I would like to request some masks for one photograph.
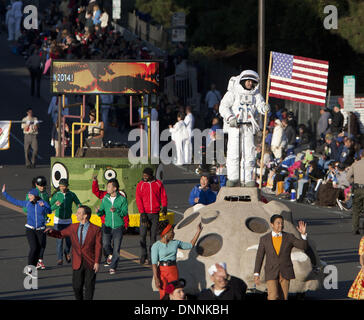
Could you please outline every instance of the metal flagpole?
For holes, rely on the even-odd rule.
[[[263,130],[262,147],[261,151],[260,170],[260,176],[259,189],[261,189],[262,185],[262,175],[264,163],[264,159],[265,145],[266,132],[267,120],[268,112],[266,111],[265,113]],[[272,52],[270,52],[269,68],[267,80],[266,97],[266,104],[268,104],[269,97],[270,83],[270,79],[272,60]]]

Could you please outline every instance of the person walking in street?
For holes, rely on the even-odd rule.
[[[37,196],[42,200],[48,203],[49,205],[49,195],[46,190],[46,188],[47,182],[45,177],[43,176],[38,176],[33,178],[32,183],[32,189],[37,191]],[[37,269],[41,269],[44,270],[45,266],[43,260],[45,250],[46,246],[46,239],[45,237],[44,242],[41,243],[41,247],[39,255],[39,259],[37,265],[36,264]],[[23,212],[27,214],[27,208],[23,206]],[[26,197],[26,201],[29,201],[29,197],[27,193]],[[46,222],[48,219],[47,217]]]
[[[31,82],[31,96],[33,97],[36,89],[36,97],[40,99],[40,88],[41,78],[43,70],[43,59],[38,48],[34,48],[32,55],[26,60],[26,66],[28,69],[30,74]]]
[[[154,177],[153,169],[148,167],[143,170],[143,175],[142,179],[138,184],[136,188],[136,202],[140,216],[140,245],[141,249],[140,258],[140,264],[150,264],[151,248],[156,241],[158,229],[159,213],[162,212],[165,218],[167,215],[167,208],[168,202],[166,192],[162,182]],[[150,243],[147,252],[147,245],[146,236],[147,238],[148,225],[150,225]]]
[[[2,188],[2,193],[7,200],[13,204],[17,206],[25,207],[27,211],[27,222],[25,226],[25,231],[28,242],[30,249],[28,255],[28,267],[26,270],[26,275],[31,275],[39,260],[41,248],[46,246],[45,245],[46,238],[44,232],[46,228],[47,214],[51,213],[51,209],[48,203],[40,198],[38,195],[38,190],[34,189],[30,190],[27,195],[29,200],[25,201],[18,200],[9,195],[6,191],[6,185],[4,184]]]
[[[107,193],[107,191],[98,189],[100,188],[98,183],[97,176],[93,176],[92,189],[92,193],[98,198],[102,200],[105,196]],[[109,256],[106,251],[104,247],[103,250],[105,258],[105,266],[110,266],[112,260],[112,256],[113,255]],[[129,225],[129,216],[127,215],[123,217],[124,221],[124,230],[128,230],[127,229]],[[102,234],[104,234],[105,224],[105,215],[100,216],[100,217],[102,225]],[[126,198],[127,200],[127,196],[125,192],[121,190],[119,190],[120,195]],[[113,180],[114,179],[110,179],[109,181]]]
[[[110,179],[107,184],[107,194],[103,197],[101,205],[97,211],[97,215],[101,216],[105,215],[105,222],[103,230],[103,247],[107,256],[107,263],[110,263],[110,268],[109,273],[115,275],[118,264],[120,253],[120,249],[123,236],[123,229],[125,226],[125,217],[128,216],[128,204],[126,198],[119,193],[119,182],[115,179]]]
[[[78,207],[82,205],[77,196],[77,195],[68,189],[69,184],[67,179],[60,179],[59,183],[59,187],[56,192],[52,196],[50,204],[53,212],[55,209],[54,222],[54,230],[61,231],[67,228],[72,222],[72,204],[75,203]],[[63,252],[63,237],[56,240],[57,250],[57,264],[62,266],[63,262],[63,253],[64,253],[67,263],[71,263],[71,257],[70,253],[71,245],[71,241],[69,237],[65,237],[65,248]]]
[[[359,244],[359,260],[361,268],[348,293],[348,297],[353,298],[353,299],[364,300],[364,238],[363,236]]]
[[[346,176],[348,180],[353,186],[353,191],[354,197],[353,195],[352,218],[352,231],[354,235],[359,234],[359,225],[360,215],[364,208],[364,157],[362,159],[353,163],[349,168]]]
[[[153,275],[156,287],[159,291],[161,300],[163,299],[166,293],[166,287],[168,283],[179,279],[178,271],[176,263],[177,253],[178,249],[189,250],[194,247],[199,237],[202,230],[202,224],[200,223],[197,227],[197,231],[190,243],[174,240],[174,233],[173,226],[167,221],[165,220],[160,222],[158,226],[161,239],[152,245],[151,252]]]
[[[102,253],[102,239],[101,228],[95,225],[90,222],[91,210],[88,206],[80,206],[77,210],[76,216],[79,223],[72,224],[60,231],[47,228],[44,233],[52,237],[59,239],[70,238],[72,245],[72,270],[73,268],[72,283],[76,300],[92,300],[94,295],[96,279],[96,275],[99,270],[99,266]],[[83,292],[85,287],[85,293]]]
[[[27,116],[22,119],[21,127],[23,131],[24,135],[24,145],[25,159],[25,163],[27,168],[35,168],[36,164],[36,159],[38,152],[38,138],[37,140],[39,124],[38,118],[33,116],[32,108],[29,108],[26,110]],[[29,157],[30,146],[32,149],[32,158],[30,162]]]
[[[255,262],[254,275],[254,281],[256,285],[260,285],[260,273],[264,258],[265,256],[265,280],[267,285],[268,295],[268,300],[288,300],[288,296],[290,280],[295,278],[291,256],[291,252],[294,247],[303,250],[307,250],[307,241],[306,224],[300,220],[297,229],[300,233],[302,239],[298,239],[292,234],[283,232],[284,226],[284,220],[283,216],[275,214],[270,219],[272,231],[260,238],[258,249]]]

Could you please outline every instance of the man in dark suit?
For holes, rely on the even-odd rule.
[[[268,300],[287,300],[288,298],[289,286],[290,280],[295,278],[292,261],[290,255],[293,247],[303,250],[307,250],[307,241],[306,224],[300,220],[297,229],[300,232],[302,239],[298,239],[292,234],[283,232],[284,224],[284,218],[280,215],[273,215],[270,220],[271,224],[272,232],[261,237],[260,240],[255,263],[254,274],[254,280],[256,285],[260,285],[260,273],[264,257],[266,255],[265,270],[265,279],[268,291]]]
[[[72,224],[65,229],[59,231],[48,228],[45,231],[49,236],[61,239],[61,238],[70,237],[72,244],[72,260],[73,276],[72,281],[76,300],[92,300],[94,294],[96,278],[96,274],[99,270],[99,265],[102,253],[102,243],[101,228],[89,222],[91,215],[91,209],[87,206],[80,206],[77,211],[76,216],[79,223]],[[83,288],[85,285],[85,296],[83,293]]]

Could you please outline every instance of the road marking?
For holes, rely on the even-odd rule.
[[[22,214],[26,216],[27,214],[23,212],[24,211],[20,208],[3,200],[0,199],[0,205],[12,210],[13,210]]]
[[[10,136],[12,137],[20,144],[24,147],[24,145],[15,135],[10,132]],[[42,158],[37,152],[37,157],[39,160],[43,160],[43,156]]]
[[[178,214],[182,216],[183,218],[184,214],[184,213],[174,210],[170,209],[168,209],[168,210]]]
[[[140,264],[139,261],[139,257],[132,254],[126,251],[121,249],[119,254],[123,257],[134,262],[138,264]],[[153,267],[150,265],[140,265],[145,267],[150,269]]]

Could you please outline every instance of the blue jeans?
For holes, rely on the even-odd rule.
[[[112,255],[112,261],[110,265],[111,270],[112,269],[116,269],[118,264],[120,252],[120,249],[122,241],[123,236],[122,227],[120,227],[115,229],[109,228],[111,227],[104,226],[103,239],[103,245],[105,252],[107,256]]]
[[[56,239],[57,257],[58,260],[63,260],[63,239]],[[71,245],[71,241],[69,237],[65,237],[67,238],[64,238],[65,242],[65,246],[64,253],[69,254],[70,254]],[[60,231],[71,225],[69,224],[55,224],[54,227],[55,230]]]
[[[289,192],[290,194],[291,190],[290,188],[291,182],[293,182],[293,186],[295,190],[297,187],[297,179],[292,177],[286,177],[284,181],[284,190],[285,192]]]

